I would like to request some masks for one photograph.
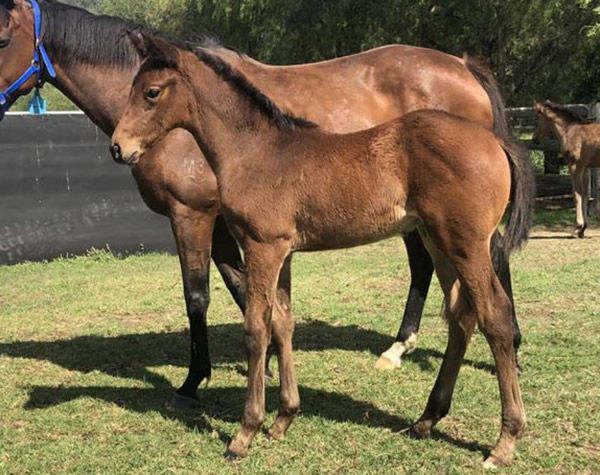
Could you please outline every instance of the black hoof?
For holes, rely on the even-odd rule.
[[[167,408],[171,410],[185,410],[196,409],[201,406],[200,401],[196,398],[181,395],[176,393],[173,397],[167,404]]]
[[[408,435],[409,439],[418,440],[423,440],[429,438],[429,435],[424,435],[418,432],[413,428],[415,427],[410,427],[412,428],[408,431]]]
[[[227,449],[225,453],[225,458],[227,462],[233,463],[238,461],[242,459],[243,458],[239,455]]]

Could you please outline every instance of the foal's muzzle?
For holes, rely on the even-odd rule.
[[[119,144],[112,144],[110,148],[110,152],[115,162],[116,162],[120,164],[126,163],[125,162],[122,155],[121,148]]]

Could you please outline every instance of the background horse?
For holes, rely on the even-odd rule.
[[[283,306],[276,296],[279,289],[289,295],[289,263],[293,252],[346,248],[417,230],[432,257],[445,297],[445,312],[449,325],[448,345],[439,374],[423,415],[412,429],[417,435],[427,436],[438,421],[448,412],[455,383],[471,335],[477,323],[490,344],[496,363],[502,403],[502,430],[497,444],[485,465],[492,467],[511,462],[517,439],[526,425],[521,399],[511,329],[511,304],[494,271],[489,244],[510,200],[513,204],[504,239],[507,253],[527,238],[533,201],[530,191],[532,176],[527,156],[480,125],[439,111],[418,111],[366,131],[342,135],[327,133],[308,121],[286,114],[234,67],[204,48],[183,45],[185,51],[156,38],[133,34],[140,53],[148,57],[135,78],[129,104],[113,136],[113,153],[126,162],[146,161],[145,151],[172,129],[181,126],[192,133],[217,176],[222,210],[228,225],[243,246],[246,262],[247,306],[244,323],[249,372],[247,397],[241,428],[227,449],[230,459],[245,456],[252,440],[263,424],[265,413],[265,352],[272,335],[278,351],[280,378],[280,412],[268,434],[275,439],[282,438],[299,409],[299,397],[292,355],[293,322],[289,299]]]
[[[308,118],[333,132],[350,132],[370,127],[417,109],[438,108],[475,121],[502,134],[507,130],[502,100],[491,72],[470,58],[462,59],[436,51],[408,46],[388,46],[351,56],[314,64],[290,66],[269,66],[215,44],[210,51],[234,65],[285,109]],[[194,404],[199,383],[211,375],[206,316],[209,300],[209,265],[211,256],[238,305],[244,310],[244,269],[237,245],[218,214],[219,205],[216,180],[196,143],[188,133],[180,129],[173,131],[146,153],[146,160],[130,166],[143,199],[152,210],[169,217],[180,259],[186,307],[190,325],[191,353],[188,376],[172,401],[172,405]],[[111,135],[125,107],[132,79],[140,64],[139,56],[126,35],[126,30],[137,27],[121,19],[93,15],[83,10],[53,1],[41,0],[42,41],[58,74],[52,79],[43,71],[42,80],[48,80],[83,110],[106,134]],[[377,363],[379,367],[399,367],[402,353],[415,348],[421,315],[434,268],[418,234],[414,232],[404,236],[409,258],[411,283],[403,320],[394,344]],[[25,0],[0,0],[0,91],[18,78],[30,65],[34,49],[34,21],[31,5]],[[502,252],[497,252],[496,268],[507,292],[512,299],[508,262]],[[9,101],[31,90],[37,83],[33,77]],[[517,348],[521,337],[514,319],[514,343]],[[500,249],[496,234],[493,245]],[[173,156],[179,158],[176,163],[168,159]]]
[[[537,126],[532,140],[539,142],[552,132],[558,138],[562,155],[568,166],[573,188],[574,199],[576,210],[576,229],[571,233],[573,237],[583,238],[588,225],[589,169],[595,167],[600,167],[600,123],[586,123],[579,117],[572,112],[560,105],[549,102],[535,104],[537,115]]]

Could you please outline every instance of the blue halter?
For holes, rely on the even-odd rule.
[[[41,28],[41,11],[39,5],[36,0],[29,0],[34,13],[34,23],[35,45],[33,60],[30,67],[16,81],[3,91],[0,91],[0,111],[5,112],[11,107],[7,105],[12,95],[22,87],[32,76],[37,75],[37,83],[36,87],[40,87],[44,81],[42,77],[44,66],[50,77],[55,78],[56,74],[55,70],[43,45],[40,40]]]

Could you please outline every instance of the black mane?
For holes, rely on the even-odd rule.
[[[586,123],[591,122],[579,114],[561,104],[554,103],[550,101],[544,101],[543,105],[559,116],[564,120],[571,122],[582,123]]]
[[[138,30],[150,35],[154,32],[133,22],[116,17],[104,15],[96,15],[83,9],[53,0],[39,0],[42,13],[42,40],[54,60],[67,67],[76,64],[87,64],[125,69],[139,64],[139,55],[127,37],[127,32],[131,30]],[[203,36],[201,43],[208,47],[215,47],[219,44],[211,37]]]
[[[310,128],[319,127],[314,122],[285,113],[266,95],[261,91],[240,72],[232,67],[231,65],[220,58],[210,53],[205,49],[197,45],[187,44],[187,50],[191,51],[205,64],[225,81],[230,83],[249,98],[268,117],[280,128],[294,129],[295,127]]]
[[[51,0],[39,0],[42,13],[42,30],[41,39],[52,58],[65,67],[77,64],[86,64],[124,69],[137,66],[140,60],[139,55],[126,34],[130,31],[138,31],[148,36],[154,36],[164,39],[185,50],[194,52],[202,61],[226,81],[232,84],[249,98],[278,126],[283,128],[306,127],[316,127],[314,123],[282,112],[276,104],[253,84],[241,73],[224,61],[208,52],[212,48],[216,48],[222,46],[211,36],[203,34],[196,38],[194,42],[183,42],[157,33],[130,21],[106,15],[95,15],[83,9]],[[1,0],[0,5],[10,4],[13,0]]]

